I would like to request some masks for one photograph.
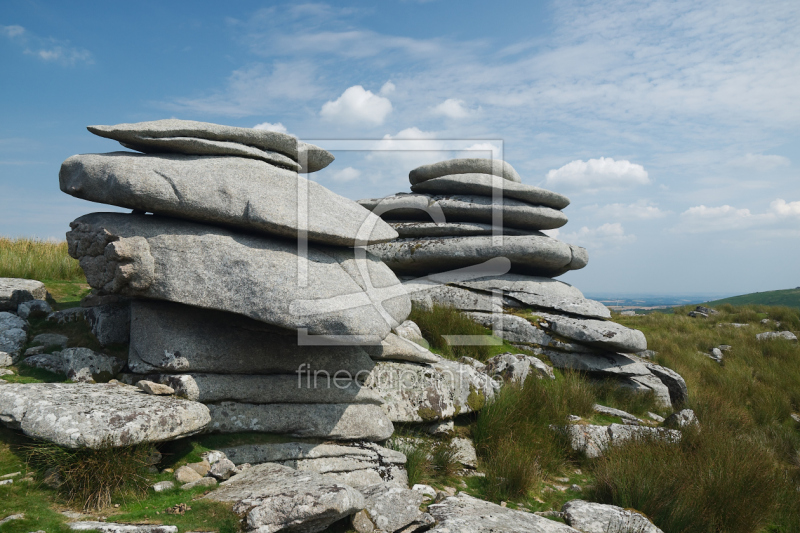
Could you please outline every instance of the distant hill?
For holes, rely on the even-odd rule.
[[[714,306],[723,304],[742,305],[752,304],[761,305],[787,306],[789,307],[800,308],[800,287],[792,289],[759,292],[732,297],[708,302],[707,305]]]

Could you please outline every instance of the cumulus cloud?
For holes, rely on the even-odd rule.
[[[273,124],[268,122],[264,122],[253,126],[253,129],[257,129],[277,132],[282,133],[288,133],[286,127],[280,122]]]
[[[583,209],[594,212],[596,216],[618,220],[649,220],[663,218],[671,212],[662,210],[657,205],[645,200],[640,200],[632,204],[615,203],[602,206],[596,205],[588,206]]]
[[[355,168],[349,166],[336,172],[331,175],[330,179],[336,182],[343,183],[349,182],[358,179],[361,175],[361,171]]]
[[[770,203],[768,210],[763,213],[754,213],[746,208],[737,208],[727,205],[716,207],[710,207],[703,205],[692,207],[681,213],[681,221],[673,230],[674,232],[687,233],[698,233],[735,230],[745,230],[759,227],[779,224],[790,219],[792,224],[796,224],[794,218],[800,218],[800,201],[787,202],[782,199],[777,199]]]
[[[387,81],[381,88],[379,92],[380,96],[387,96],[391,94],[395,91],[396,87],[395,84],[390,81]]]
[[[590,228],[586,226],[575,232],[571,233],[558,234],[558,237],[561,241],[582,246],[590,250],[605,250],[618,248],[636,241],[636,236],[632,234],[626,234],[623,226],[619,223],[607,223],[595,228]]]
[[[93,56],[88,50],[71,46],[69,42],[52,38],[42,38],[18,25],[0,26],[0,33],[22,48],[24,54],[36,57],[43,61],[57,63],[63,66],[73,66],[79,63],[89,64],[93,63]]]
[[[434,114],[444,116],[453,119],[459,119],[467,117],[471,112],[465,107],[465,102],[462,100],[450,98],[439,104],[433,108]]]
[[[546,181],[549,186],[571,188],[580,188],[590,190],[628,188],[651,183],[647,172],[642,165],[636,164],[626,160],[617,161],[612,158],[602,157],[598,159],[590,159],[585,162],[581,160],[575,160],[557,169],[550,170],[547,175]]]
[[[358,123],[365,123],[378,126],[383,123],[392,110],[391,101],[387,98],[374,94],[360,85],[356,85],[346,89],[340,97],[333,101],[329,101],[323,105],[320,114],[323,119],[353,124]]]
[[[767,154],[756,154],[748,153],[743,156],[731,160],[729,164],[733,166],[765,171],[780,167],[790,166],[791,163],[789,159],[783,156]]]
[[[789,203],[782,199],[778,199],[770,203],[770,211],[779,216],[788,217],[795,216],[800,217],[800,201],[789,202]]]

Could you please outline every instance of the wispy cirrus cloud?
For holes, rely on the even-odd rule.
[[[11,25],[9,26],[0,26],[0,34],[16,45],[27,55],[33,56],[46,63],[53,63],[65,66],[74,66],[80,64],[90,64],[94,63],[93,55],[88,50],[78,47],[72,46],[69,41],[56,39],[51,37],[47,38],[41,37],[19,25]]]
[[[749,208],[738,208],[728,205],[713,207],[702,205],[692,207],[680,214],[681,219],[678,225],[671,229],[675,233],[701,233],[746,230],[779,224],[788,220],[794,227],[800,219],[800,201],[788,202],[782,199],[776,199],[770,203],[769,207],[764,213],[753,213]]]

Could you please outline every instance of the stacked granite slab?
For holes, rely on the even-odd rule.
[[[580,370],[596,377],[613,378],[622,385],[644,391],[652,391],[662,404],[685,402],[687,389],[680,375],[634,355],[648,348],[644,334],[609,321],[610,312],[603,304],[585,298],[577,288],[554,279],[565,272],[586,267],[589,258],[585,249],[548,237],[541,231],[565,226],[567,218],[561,210],[569,205],[569,199],[558,193],[523,184],[518,173],[505,161],[482,159],[454,159],[416,168],[409,173],[412,193],[401,193],[385,198],[358,201],[383,218],[400,234],[397,240],[368,246],[368,250],[384,261],[404,282],[415,304],[429,306],[435,303],[458,308],[508,341],[548,357],[556,368]]]
[[[368,351],[381,351],[394,326],[406,319],[412,305],[394,273],[377,258],[354,245],[391,241],[398,233],[367,210],[298,174],[322,169],[334,159],[330,153],[285,134],[180,120],[89,127],[90,131],[143,153],[121,152],[72,156],[63,163],[60,173],[61,190],[78,198],[133,209],[132,213],[93,213],[75,219],[67,236],[70,256],[78,259],[94,292],[92,299],[101,303],[116,295],[115,305],[130,305],[129,357],[123,379],[131,384],[143,379],[169,385],[180,396],[206,404],[212,416],[207,430],[219,432],[262,432],[321,439],[381,441],[392,435],[393,427],[380,405],[385,401],[359,384],[375,365]]]

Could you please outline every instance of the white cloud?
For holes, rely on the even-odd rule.
[[[557,235],[559,240],[567,243],[579,245],[584,247],[591,251],[596,250],[616,249],[624,245],[630,244],[636,241],[636,236],[631,234],[626,234],[623,226],[619,223],[607,223],[595,228],[590,228],[586,226],[575,232],[571,233],[566,233]]]
[[[782,199],[778,199],[770,203],[770,210],[777,215],[784,217],[796,216],[800,217],[800,201],[789,202],[789,203]]]
[[[268,122],[264,122],[253,126],[253,129],[257,129],[277,132],[282,133],[288,133],[286,127],[280,122],[273,124]]]
[[[681,221],[672,231],[682,233],[698,233],[749,229],[758,226],[774,222],[776,218],[774,213],[754,214],[748,209],[744,208],[738,209],[729,205],[725,205],[717,207],[710,207],[702,205],[689,208],[681,214]]]
[[[616,161],[612,158],[602,157],[598,159],[590,159],[585,162],[581,160],[575,160],[557,169],[551,170],[547,173],[546,183],[550,186],[559,186],[569,188],[580,188],[590,190],[628,188],[651,183],[646,170],[641,165],[625,160]]]
[[[11,25],[9,26],[0,26],[0,33],[1,33],[9,38],[14,38],[20,36],[25,33],[25,29],[23,27],[16,25]]]
[[[350,166],[335,172],[331,175],[330,179],[336,182],[344,183],[358,179],[361,175],[361,171]]]
[[[93,56],[88,50],[71,46],[69,42],[50,38],[42,38],[18,25],[0,26],[0,33],[22,47],[24,54],[36,57],[46,62],[58,63],[64,66],[73,66],[79,63],[93,64]]]
[[[395,84],[390,81],[387,81],[381,88],[379,92],[380,96],[387,96],[393,93],[396,89],[396,88]]]
[[[744,156],[733,159],[728,163],[732,166],[741,167],[764,171],[780,167],[790,166],[791,163],[789,159],[783,156],[776,155],[747,153]]]
[[[365,123],[378,126],[383,123],[392,110],[392,105],[390,99],[374,94],[359,85],[348,87],[337,100],[328,102],[323,105],[320,114],[323,119],[347,123]]]
[[[453,119],[460,119],[469,116],[470,112],[465,106],[465,102],[462,100],[450,98],[444,101],[433,108],[434,114],[441,115]]]
[[[597,217],[614,219],[615,220],[649,220],[662,218],[670,214],[670,211],[661,210],[658,206],[646,200],[640,200],[632,204],[628,204],[616,203],[603,206],[593,205],[585,207],[585,210],[593,212]]]

